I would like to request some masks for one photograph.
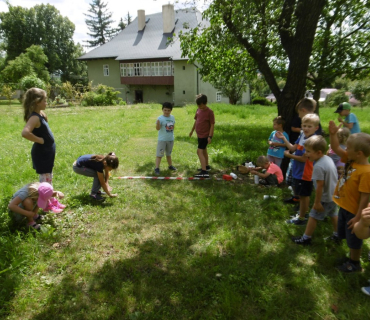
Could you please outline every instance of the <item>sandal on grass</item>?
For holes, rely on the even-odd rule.
[[[40,230],[40,228],[41,226],[34,221],[33,222],[29,222],[28,225],[29,228],[32,228],[36,230]]]
[[[32,220],[36,220],[34,221],[39,220],[43,220],[44,218],[44,216],[39,214],[38,214],[32,218],[34,219]]]

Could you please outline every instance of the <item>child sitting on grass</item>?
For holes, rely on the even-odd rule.
[[[275,164],[280,167],[282,160],[284,157],[284,152],[286,148],[283,140],[277,137],[275,133],[279,132],[283,133],[287,140],[289,138],[288,134],[284,131],[285,120],[280,116],[279,116],[273,119],[273,128],[274,130],[270,135],[268,140],[269,146],[267,153],[267,157],[270,162]]]
[[[46,182],[37,182],[35,183],[27,184],[16,192],[14,194],[8,206],[10,213],[13,213],[15,220],[19,222],[25,218],[28,220],[27,226],[39,231],[40,225],[35,222],[38,220],[42,220],[43,216],[38,213],[39,208],[46,210],[48,206],[49,200],[53,197],[63,198],[64,194],[59,191],[54,191],[52,186]],[[56,213],[60,213],[63,209],[54,209],[53,212]]]
[[[316,228],[318,221],[323,221],[328,215],[331,219],[334,231],[332,237],[330,238],[339,242],[337,231],[337,224],[338,218],[336,205],[332,198],[337,182],[337,170],[332,160],[326,155],[327,143],[323,137],[315,135],[306,140],[304,144],[307,158],[314,163],[312,178],[316,191],[314,204],[309,214],[309,219],[303,236],[293,237],[292,239],[296,244],[305,245],[311,245],[311,238]]]
[[[256,163],[258,167],[251,170],[249,171],[253,174],[259,176],[262,180],[259,181],[260,184],[267,185],[278,185],[283,182],[284,178],[281,170],[279,166],[269,161],[269,159],[265,156],[261,156],[257,159]],[[262,170],[265,172],[260,172],[258,171]]]
[[[330,145],[329,144],[329,149],[327,153],[327,154],[333,161],[336,166],[339,178],[344,171],[344,167],[345,165],[344,163],[340,161],[340,157],[332,150]],[[346,143],[350,133],[349,129],[345,128],[340,128],[337,133],[339,143],[341,148],[344,150],[346,149]]]
[[[370,153],[370,135],[363,133],[359,133],[351,134],[347,141],[347,147],[345,151],[340,147],[337,135],[339,129],[332,120],[329,124],[330,141],[333,151],[341,157],[341,161],[346,163],[344,173],[338,181],[333,197],[334,202],[340,207],[338,217],[338,235],[339,239],[346,239],[348,247],[350,248],[350,258],[336,268],[345,273],[354,272],[358,272],[362,270],[360,262],[361,252],[363,240],[358,238],[353,232],[353,228],[356,222],[360,221],[362,210],[368,206],[370,191],[370,166],[368,160]]]

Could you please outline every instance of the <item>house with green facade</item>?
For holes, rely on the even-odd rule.
[[[221,102],[228,103],[228,97],[222,96],[221,92],[208,83],[202,80],[195,64],[188,63],[188,59],[181,56],[180,42],[174,35],[189,28],[193,28],[200,24],[208,25],[208,21],[203,20],[200,12],[195,9],[185,9],[175,10],[172,4],[162,5],[162,12],[149,15],[145,15],[145,10],[138,10],[138,16],[123,30],[107,43],[90,51],[78,59],[87,61],[89,81],[93,81],[93,85],[102,84],[110,86],[121,92],[121,98],[129,103],[150,102],[162,103],[167,101],[179,106],[195,102],[195,96],[199,93],[207,94],[209,103]],[[250,103],[249,91],[244,93],[240,103]],[[168,40],[173,37],[173,41]]]

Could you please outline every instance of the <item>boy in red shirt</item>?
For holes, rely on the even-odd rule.
[[[207,172],[211,170],[208,160],[207,145],[211,143],[213,135],[214,129],[215,119],[213,111],[207,107],[207,96],[203,94],[199,94],[196,98],[196,102],[198,107],[195,117],[194,116],[195,121],[189,136],[190,138],[195,130],[197,134],[198,140],[198,145],[197,154],[199,158],[201,164],[201,168],[199,173],[193,176],[200,178],[209,178],[209,173]]]
[[[251,174],[258,175],[262,180],[259,181],[260,184],[267,185],[278,185],[283,182],[284,178],[283,177],[282,171],[279,166],[274,163],[270,162],[268,158],[265,156],[261,156],[257,159],[256,163],[258,167],[253,170],[250,170]],[[265,172],[260,172],[256,170],[265,170]]]

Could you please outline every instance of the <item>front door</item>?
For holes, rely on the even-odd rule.
[[[142,103],[143,101],[143,92],[140,90],[135,90],[135,99],[136,103]]]

